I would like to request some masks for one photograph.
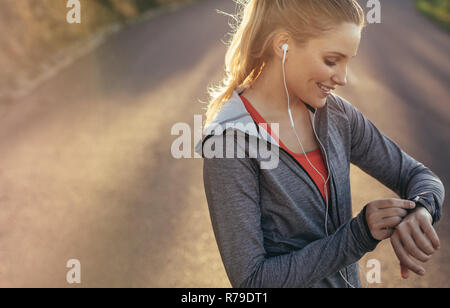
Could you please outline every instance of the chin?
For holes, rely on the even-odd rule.
[[[326,106],[327,98],[323,98],[325,99],[321,99],[320,102],[319,106],[316,108],[322,108]]]
[[[316,99],[311,99],[308,103],[311,107],[319,109],[325,107],[326,105],[327,98],[322,98],[324,99],[318,98],[314,98]]]

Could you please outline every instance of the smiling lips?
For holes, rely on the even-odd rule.
[[[318,82],[319,83],[316,83],[318,88],[319,88],[323,96],[326,97],[329,95],[330,95],[331,91],[335,89],[334,87],[330,87],[325,85]]]
[[[326,95],[329,95],[332,90],[335,90],[335,87],[331,87],[324,85],[320,83],[317,83],[318,88]]]

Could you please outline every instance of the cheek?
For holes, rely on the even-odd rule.
[[[319,63],[315,63],[313,70],[311,71],[311,75],[310,80],[315,83],[318,82],[325,82],[331,79],[331,78],[333,74],[333,69],[330,67],[321,62],[317,62]]]
[[[314,85],[318,82],[325,82],[331,79],[333,75],[333,71],[330,67],[319,61],[304,63],[298,65],[297,67],[302,67],[302,69],[294,70],[295,74],[294,80],[296,85],[304,89],[309,88]]]

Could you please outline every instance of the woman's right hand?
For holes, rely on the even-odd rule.
[[[366,204],[366,220],[373,238],[380,241],[389,238],[394,232],[396,227],[408,213],[408,210],[415,209],[415,204],[413,201],[391,198],[389,199],[376,200]]]

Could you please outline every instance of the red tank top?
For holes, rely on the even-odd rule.
[[[288,149],[278,137],[271,129],[270,124],[265,121],[264,119],[244,96],[240,95],[243,102],[247,111],[251,116],[257,124],[266,124],[268,132],[272,137],[274,139],[278,142],[280,146],[296,159],[298,163],[302,166],[315,182],[321,193],[325,201],[324,183],[328,176],[327,168],[326,167],[321,153],[320,148],[312,152],[307,153],[309,161],[313,164],[317,171],[309,164],[307,159],[304,154],[297,154]],[[327,183],[328,201],[330,198],[329,180]],[[316,172],[319,171],[322,177]]]

